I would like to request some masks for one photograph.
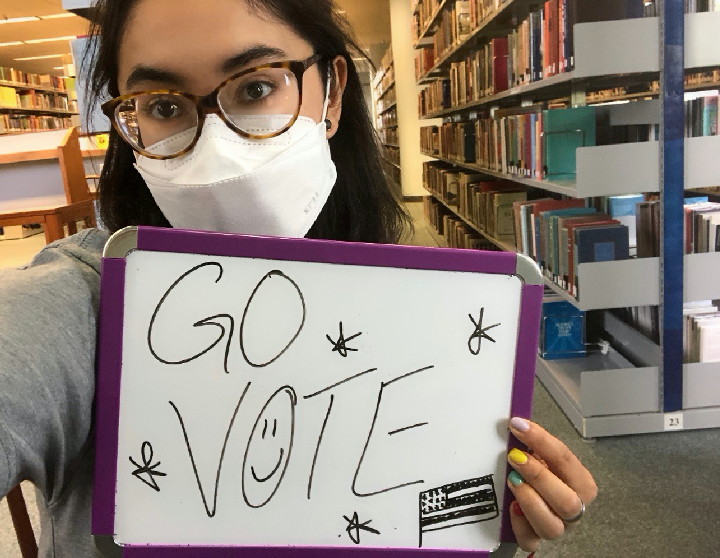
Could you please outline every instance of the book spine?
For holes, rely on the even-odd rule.
[[[531,123],[532,122],[530,113],[523,116],[524,124],[525,156],[524,177],[531,177],[532,161],[532,141],[533,131]]]
[[[565,50],[566,15],[566,0],[558,0],[558,68],[557,73],[562,73],[566,71]]]
[[[550,21],[548,26],[549,30],[549,48],[550,58],[549,62],[550,72],[550,76],[557,74],[559,40],[558,42],[558,0],[550,0],[550,6],[549,11]]]
[[[543,79],[549,76],[550,68],[550,59],[549,55],[550,51],[549,42],[549,20],[550,0],[549,0],[544,3],[542,12],[543,14],[542,43]]]
[[[504,38],[502,39],[494,39],[490,46],[492,52],[493,60],[492,69],[494,78],[493,85],[495,93],[508,90],[507,60],[508,54],[508,40]]]

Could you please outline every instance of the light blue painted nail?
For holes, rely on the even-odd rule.
[[[510,423],[512,427],[521,432],[527,432],[530,428],[530,424],[526,420],[519,417],[516,417],[511,419]]]
[[[513,486],[517,486],[521,485],[524,481],[523,477],[516,471],[512,470],[508,477]]]

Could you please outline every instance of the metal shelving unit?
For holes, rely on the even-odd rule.
[[[576,104],[588,90],[659,80],[661,91],[630,93],[626,99],[657,97],[661,100],[639,101],[621,111],[649,110],[656,115],[653,123],[662,125],[661,141],[583,148],[577,150],[577,181],[559,183],[500,173],[475,164],[424,154],[465,169],[563,195],[579,198],[659,191],[664,201],[661,257],[581,264],[578,271],[580,289],[577,298],[546,277],[546,284],[582,310],[610,309],[631,306],[659,305],[661,309],[661,345],[654,344],[618,319],[606,318],[606,326],[614,332],[617,348],[579,359],[548,361],[538,358],[537,375],[583,437],[593,437],[658,432],[670,430],[720,427],[720,363],[684,364],[682,358],[682,302],[720,298],[720,287],[714,279],[720,266],[720,253],[684,255],[682,240],[684,190],[720,186],[720,176],[713,162],[720,151],[720,136],[684,139],[683,108],[685,71],[720,66],[720,13],[684,14],[683,0],[665,0],[662,17],[576,25],[575,30],[575,70],[425,116],[429,118],[455,119],[485,109],[510,103],[518,104],[569,96]],[[447,51],[421,79],[423,84],[474,49],[478,38],[494,36],[503,14],[524,9],[524,0],[510,0],[466,40]],[[514,248],[493,238],[441,199],[442,204],[472,228],[506,251]],[[634,350],[655,356],[642,367],[629,361],[625,354]],[[692,90],[713,88],[713,82],[687,87]],[[671,62],[675,60],[685,60],[684,68]]]
[[[468,163],[429,153],[423,155],[453,164],[461,168],[520,183],[526,186],[576,198],[584,198],[596,196],[607,196],[660,191],[660,175],[658,168],[660,157],[660,142],[646,142],[577,148],[577,171],[576,180],[555,181],[539,180],[495,171],[473,163]],[[685,189],[693,190],[720,185],[720,167],[706,164],[720,152],[720,136],[687,138],[684,148]],[[618,105],[625,108],[630,105]]]

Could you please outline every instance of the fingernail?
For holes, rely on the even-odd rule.
[[[524,514],[518,502],[517,501],[513,501],[511,508],[514,515],[518,517],[524,517]]]
[[[528,460],[527,454],[516,448],[509,452],[508,456],[510,460],[516,464],[521,465],[525,464]]]
[[[523,477],[516,471],[511,471],[511,472],[508,477],[513,486],[517,486],[521,485],[524,481]]]
[[[523,432],[527,432],[530,428],[530,424],[526,420],[519,417],[516,417],[511,419],[510,423],[511,427],[512,427],[518,431]]]

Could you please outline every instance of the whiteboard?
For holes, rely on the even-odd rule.
[[[135,250],[124,261],[124,294],[113,538],[118,546],[296,546],[350,548],[493,550],[499,546],[508,448],[507,424],[511,411],[523,282],[517,275],[387,267]]]

